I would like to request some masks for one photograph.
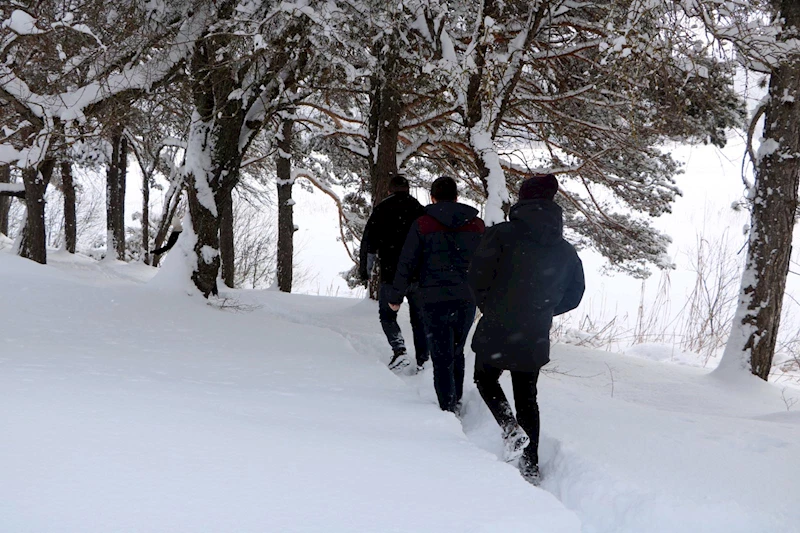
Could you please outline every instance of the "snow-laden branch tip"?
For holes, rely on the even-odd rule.
[[[34,35],[44,33],[46,33],[36,25],[37,19],[23,10],[17,9],[12,12],[8,19],[4,20],[0,27],[7,28],[11,31],[19,35]]]
[[[74,120],[83,121],[88,107],[124,92],[132,90],[149,90],[153,84],[161,80],[192,52],[195,43],[207,28],[209,17],[208,9],[198,9],[193,15],[184,21],[172,42],[164,46],[160,52],[150,61],[127,67],[122,70],[73,90],[51,95],[37,93],[6,64],[0,65],[0,87],[9,95],[40,119],[46,116],[56,117],[65,122]]]

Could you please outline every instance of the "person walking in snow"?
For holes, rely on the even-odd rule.
[[[465,365],[464,352],[467,336],[475,317],[475,302],[467,281],[468,268],[485,228],[475,208],[457,202],[457,185],[453,178],[443,176],[434,181],[431,188],[432,205],[425,207],[425,214],[413,223],[402,250],[389,302],[397,310],[413,279],[418,280],[434,373],[434,386],[441,410],[457,412],[462,398]]]
[[[562,210],[553,200],[558,190],[558,182],[552,174],[528,178],[519,190],[519,202],[511,208],[509,221],[498,224],[488,229],[476,252],[469,270],[469,281],[483,314],[473,338],[472,347],[476,355],[474,379],[480,393],[502,430],[506,447],[506,460],[511,461],[519,457],[519,469],[524,478],[534,484],[539,484],[538,449],[540,423],[537,399],[537,382],[540,369],[549,361],[550,343],[549,334],[553,317],[577,308],[582,298],[585,286],[582,264],[573,246],[564,240],[562,234],[563,219]],[[516,418],[498,380],[504,370],[510,370],[517,413]]]
[[[183,229],[182,224],[180,217],[176,215],[172,220],[172,231],[170,235],[166,244],[162,247],[152,250],[150,254],[158,255],[162,254],[169,250],[176,244],[179,237]]]
[[[396,175],[391,178],[389,185],[390,196],[376,205],[366,225],[361,243],[359,267],[359,276],[362,281],[368,282],[377,255],[381,282],[379,293],[379,320],[393,352],[389,365],[390,369],[398,373],[407,372],[411,365],[401,330],[397,322],[397,311],[390,308],[388,299],[400,254],[411,224],[424,213],[424,209],[420,203],[409,194],[409,182],[403,175]],[[407,296],[414,343],[416,362],[414,369],[420,369],[428,358],[427,342],[419,299],[415,290],[409,290]]]

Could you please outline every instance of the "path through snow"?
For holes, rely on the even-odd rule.
[[[0,252],[0,325],[0,429],[0,532],[45,532],[366,532],[521,531],[574,533],[580,530],[579,520],[551,495],[526,485],[513,470],[498,468],[493,456],[469,443],[457,422],[416,395],[371,355],[359,354],[342,334],[314,325],[316,319],[288,320],[258,307],[215,309],[200,298],[130,282],[150,275],[139,266],[57,258],[45,267]],[[260,297],[300,316],[308,299],[262,293]],[[355,301],[331,301],[340,309]]]
[[[0,324],[0,388],[4,396],[0,408],[0,531],[160,531],[303,531],[694,532],[797,532],[800,514],[794,500],[800,484],[800,415],[787,409],[778,388],[753,381],[725,383],[701,370],[557,345],[550,370],[539,380],[543,423],[542,458],[546,492],[526,485],[514,468],[500,461],[500,433],[471,382],[466,388],[467,413],[462,423],[437,409],[430,372],[400,380],[386,369],[387,349],[373,302],[256,292],[229,292],[235,306],[220,310],[184,293],[140,284],[153,274],[147,267],[54,255],[51,266],[40,266],[0,252]]]
[[[553,360],[539,382],[543,430],[541,453],[545,488],[581,517],[585,533],[785,532],[800,532],[800,514],[795,497],[800,485],[800,410],[787,410],[786,398],[800,397],[799,390],[786,390],[746,377],[737,383],[721,380],[707,370],[651,361],[605,352],[557,344],[553,351]],[[296,320],[312,320],[348,337],[352,345],[367,357],[379,354],[388,359],[387,349],[377,321],[377,313],[370,301],[351,304],[322,301],[315,298],[290,303],[285,295],[269,295],[265,300],[252,293],[271,313],[296,314]],[[502,446],[499,429],[470,381],[474,355],[469,354],[465,395],[466,413],[462,426],[470,441],[498,457],[498,468],[514,470],[501,462]],[[431,369],[420,375],[403,379],[429,404],[436,405]],[[511,399],[510,379],[506,375],[503,383]],[[403,322],[406,338],[410,338],[407,318]]]

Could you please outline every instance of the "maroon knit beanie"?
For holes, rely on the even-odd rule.
[[[558,182],[556,178],[553,174],[548,174],[544,175],[534,175],[523,182],[519,191],[519,201],[527,200],[540,199],[553,200],[558,190]]]

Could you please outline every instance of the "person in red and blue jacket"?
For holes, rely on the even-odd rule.
[[[389,300],[393,309],[398,309],[413,279],[419,284],[417,291],[421,300],[428,339],[428,348],[433,365],[435,390],[442,410],[457,412],[462,398],[465,365],[464,348],[476,311],[476,304],[466,277],[472,257],[480,242],[485,226],[476,208],[457,202],[457,184],[453,178],[444,176],[434,181],[431,188],[432,204],[425,208],[425,213],[412,224],[402,249]]]

